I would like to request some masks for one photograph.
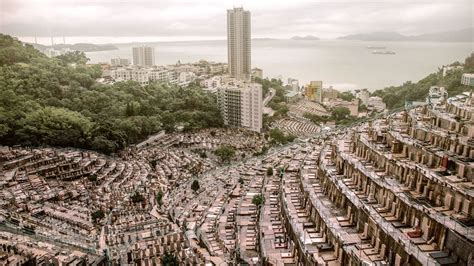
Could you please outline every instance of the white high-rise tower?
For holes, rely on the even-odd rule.
[[[227,10],[227,24],[228,58],[228,67],[230,76],[242,80],[246,80],[250,79],[251,71],[251,29],[250,12],[245,10],[242,8],[235,8]]]
[[[141,46],[139,47],[133,47],[133,64],[136,65],[144,67],[149,67],[155,65],[155,60],[154,47]]]

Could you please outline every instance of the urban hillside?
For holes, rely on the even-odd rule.
[[[415,83],[408,81],[400,86],[392,86],[379,90],[374,91],[371,95],[381,97],[387,105],[387,108],[391,109],[404,106],[405,101],[423,101],[427,95],[430,87],[436,85],[445,87],[449,95],[453,96],[461,93],[465,91],[470,91],[469,87],[461,84],[461,77],[463,73],[472,73],[474,70],[474,53],[465,59],[464,65],[458,62],[451,64],[451,66],[462,66],[462,68],[447,72],[444,77],[441,70],[435,73],[433,73]]]
[[[80,51],[49,59],[30,45],[25,45],[9,36],[0,34],[0,118],[0,142],[4,145],[19,145],[71,147],[90,149],[110,154],[130,144],[135,143],[160,130],[172,131],[177,126],[182,126],[186,130],[222,126],[222,120],[214,97],[197,87],[181,88],[177,86],[154,83],[144,87],[135,82],[124,82],[111,85],[99,84],[94,80],[102,75],[99,65],[85,65],[88,59]]]

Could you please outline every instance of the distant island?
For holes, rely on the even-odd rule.
[[[372,41],[421,41],[444,42],[472,42],[474,34],[474,28],[469,28],[455,31],[449,31],[439,32],[427,34],[415,35],[411,36],[403,35],[397,32],[378,32],[358,34],[348,35],[337,38],[337,39],[342,40],[349,40]]]
[[[293,40],[320,40],[319,38],[311,35],[307,35],[305,36],[294,36],[290,39]]]
[[[277,38],[261,37],[263,38],[252,38],[252,40],[261,41],[276,40],[281,40]]]
[[[40,50],[44,50],[50,48],[58,49],[59,50],[67,48],[83,52],[105,51],[110,50],[117,50],[119,49],[115,46],[111,44],[106,44],[100,45],[96,44],[84,43],[78,43],[74,44],[56,44],[52,46],[43,45],[39,44],[32,44],[36,49]]]

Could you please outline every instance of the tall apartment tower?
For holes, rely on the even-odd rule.
[[[133,47],[133,64],[136,65],[144,67],[148,67],[156,65],[155,64],[155,59],[154,48],[152,47],[145,46],[142,46],[138,47]]]
[[[250,79],[251,73],[251,29],[250,12],[246,11],[242,8],[227,9],[227,31],[228,53],[228,67],[230,76],[239,80],[246,80]]]
[[[261,132],[262,128],[262,87],[260,84],[252,83],[244,83],[239,85],[228,85],[218,88],[217,96],[218,104],[224,120],[224,124],[233,127],[242,127],[257,132]]]

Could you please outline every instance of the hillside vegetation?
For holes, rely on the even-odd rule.
[[[431,74],[419,81],[415,83],[409,81],[400,86],[393,86],[385,88],[381,90],[377,90],[372,93],[372,96],[380,96],[387,105],[388,110],[404,106],[405,101],[424,101],[428,93],[431,86],[444,86],[447,90],[449,96],[454,96],[465,91],[469,91],[472,88],[461,84],[461,77],[463,73],[474,73],[474,54],[472,54],[465,60],[464,64],[457,62],[450,65],[455,66],[462,66],[462,69],[458,69],[450,71],[443,77],[441,68],[438,72]]]
[[[88,60],[82,52],[76,52],[53,58],[46,57],[30,45],[25,45],[10,36],[0,34],[0,145],[20,145],[73,147],[91,149],[107,153],[113,153],[130,144],[136,143],[161,129],[172,131],[177,126],[183,126],[185,130],[222,126],[223,123],[214,97],[196,87],[184,88],[162,84],[154,84],[144,87],[135,82],[123,82],[112,85],[103,85],[94,81],[102,74],[99,65],[85,65]]]

